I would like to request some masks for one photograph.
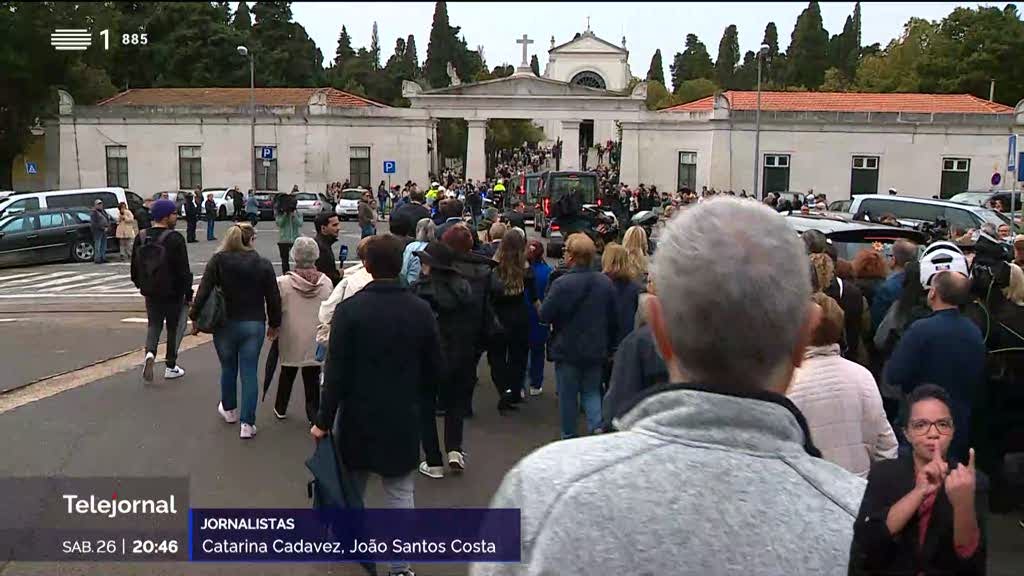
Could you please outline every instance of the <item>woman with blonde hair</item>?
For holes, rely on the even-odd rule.
[[[121,259],[126,262],[131,261],[132,247],[138,231],[135,217],[124,201],[118,204],[118,214],[115,235],[118,241]]]
[[[281,367],[274,410],[275,416],[281,420],[285,419],[293,383],[297,374],[301,368],[305,397],[305,412],[308,422],[313,423],[319,407],[319,387],[321,364],[316,358],[315,338],[318,324],[318,314],[321,304],[332,294],[333,286],[331,279],[316,269],[315,265],[319,254],[319,247],[314,239],[303,236],[296,239],[289,256],[294,264],[293,269],[276,279],[281,297],[282,323],[278,342]]]
[[[525,396],[524,384],[528,361],[529,345],[529,306],[537,306],[539,299],[535,286],[532,270],[527,264],[525,236],[520,229],[514,228],[505,234],[495,256],[498,265],[491,271],[490,287],[490,301],[500,329],[497,334],[492,335],[488,344],[488,361],[491,367],[492,378],[500,396],[498,407],[500,413],[513,409]]]
[[[258,366],[264,338],[276,339],[281,325],[281,297],[275,272],[269,260],[259,255],[254,246],[256,231],[249,223],[239,223],[229,228],[219,249],[207,262],[199,289],[189,315],[194,320],[215,287],[219,287],[223,295],[225,307],[224,321],[215,331],[213,337],[215,347],[221,366],[221,400],[217,410],[227,423],[236,423],[241,418],[240,437],[244,439],[252,438],[256,432],[255,420],[258,397]],[[238,408],[238,384],[241,380],[241,415]]]
[[[641,226],[632,226],[626,232],[623,239],[623,246],[628,254],[629,262],[633,278],[645,282],[648,274],[648,259],[649,247],[647,233]]]
[[[625,247],[616,243],[610,243],[605,249],[602,259],[602,272],[611,279],[616,293],[617,317],[618,332],[615,339],[612,343],[612,350],[617,349],[618,345],[633,329],[637,312],[639,295],[643,291],[643,287],[638,283],[636,273],[630,255]]]

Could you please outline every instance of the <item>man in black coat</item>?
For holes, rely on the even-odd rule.
[[[390,233],[369,237],[365,249],[365,267],[374,279],[359,292],[339,304],[334,313],[326,361],[327,367],[318,415],[310,432],[317,439],[333,434],[340,458],[351,474],[358,490],[364,494],[370,472],[380,476],[384,486],[386,508],[414,509],[415,472],[420,461],[420,446],[424,434],[435,436],[423,442],[437,443],[434,412],[438,381],[442,373],[438,326],[429,304],[402,287],[398,280],[402,262],[402,242]],[[391,575],[409,571],[406,563],[392,563]],[[401,360],[380,354],[380,350],[401,350]]]
[[[314,223],[316,230],[315,239],[319,249],[319,255],[315,263],[316,269],[328,277],[336,287],[341,280],[343,275],[335,258],[332,246],[337,240],[340,227],[340,222],[336,214],[329,212],[322,212],[316,216]]]
[[[193,243],[197,242],[196,235],[196,231],[199,218],[199,210],[196,203],[196,196],[201,195],[201,189],[197,186],[194,193],[186,193],[184,199],[184,208],[187,226],[186,233],[186,238],[188,243]]]
[[[409,203],[403,205],[393,212],[389,224],[391,233],[400,236],[412,237],[415,233],[416,226],[420,219],[425,218],[430,218],[430,210],[424,205],[425,197],[423,193],[418,191],[412,191],[409,195]]]

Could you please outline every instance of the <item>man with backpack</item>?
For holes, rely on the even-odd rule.
[[[153,223],[152,227],[139,233],[134,242],[131,264],[131,279],[145,298],[148,326],[146,342],[146,356],[142,379],[148,382],[153,381],[153,369],[157,347],[164,324],[167,326],[167,341],[165,379],[175,379],[183,376],[186,372],[176,364],[180,330],[186,329],[181,323],[182,313],[191,302],[193,295],[192,285],[193,279],[189,265],[186,243],[182,235],[174,230],[178,216],[174,202],[164,199],[153,202],[150,211]]]

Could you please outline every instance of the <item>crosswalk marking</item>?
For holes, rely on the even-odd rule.
[[[42,280],[52,279],[77,274],[77,271],[65,271],[38,275],[30,277],[24,277],[9,281],[6,281],[6,278],[0,277],[0,289],[4,289],[16,285],[27,285]]]

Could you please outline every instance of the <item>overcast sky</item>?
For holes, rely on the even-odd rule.
[[[767,22],[774,21],[778,27],[780,48],[786,50],[796,18],[806,6],[806,2],[737,3],[596,3],[554,2],[516,3],[486,2],[448,2],[450,24],[460,27],[470,49],[483,44],[488,67],[505,63],[519,65],[522,47],[514,41],[525,33],[537,42],[529,46],[532,54],[537,53],[543,73],[552,34],[557,44],[567,41],[586,28],[587,16],[591,16],[591,30],[600,37],[619,46],[625,35],[632,74],[639,77],[645,75],[655,49],[662,49],[666,78],[673,54],[682,51],[687,33],[696,33],[715,59],[723,30],[732,23],[738,26],[741,58],[744,52],[758,49]],[[434,7],[434,2],[295,2],[291,5],[295,20],[302,24],[324,54],[326,67],[333,58],[341,26],[345,25],[353,40],[353,47],[369,46],[373,22],[377,21],[383,62],[394,52],[395,38],[415,34],[421,64],[425,59]],[[957,5],[975,6],[979,3],[943,2],[864,2],[862,6],[862,41],[865,46],[877,42],[884,45],[900,33],[905,22],[914,16],[935,20],[943,18]],[[854,2],[821,2],[824,27],[832,34],[841,32],[846,17],[852,13]]]

